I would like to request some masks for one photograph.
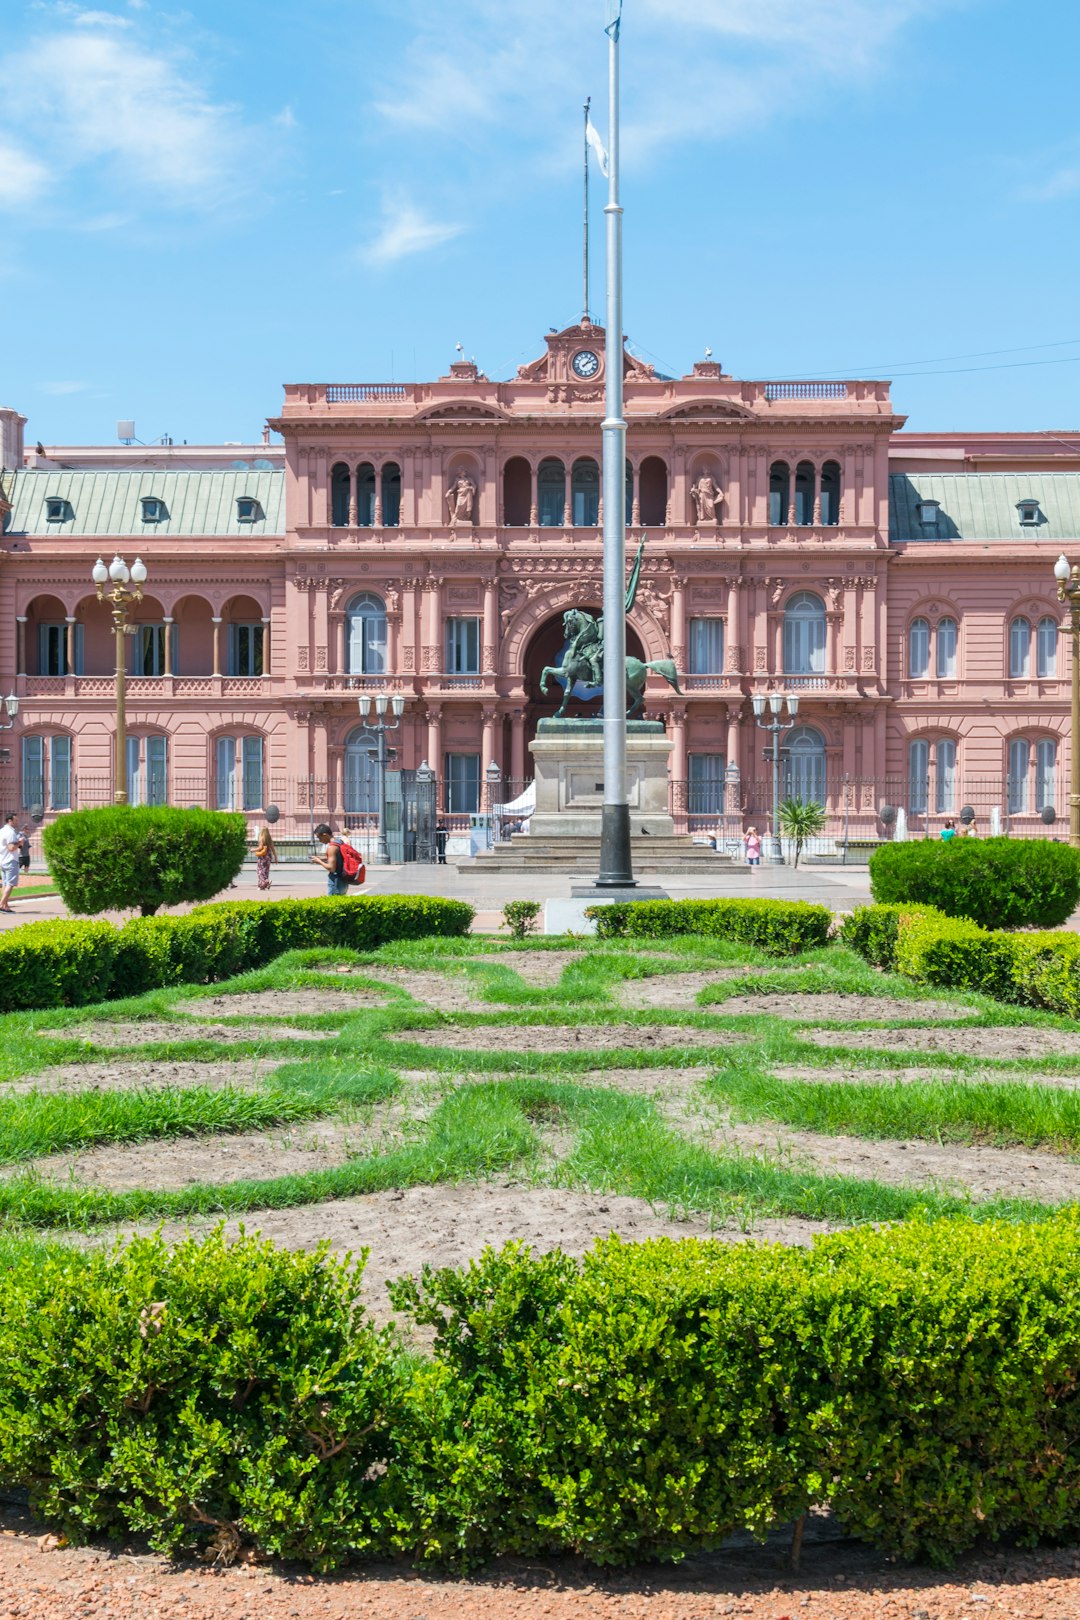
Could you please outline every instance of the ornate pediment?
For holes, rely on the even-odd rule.
[[[418,421],[452,423],[473,422],[500,422],[509,420],[506,412],[487,403],[467,400],[449,401],[436,404],[418,413],[414,420]]]
[[[714,421],[724,422],[754,420],[754,413],[745,407],[725,399],[704,399],[693,401],[683,401],[660,415],[670,421],[704,423]]]
[[[606,334],[604,328],[584,319],[560,331],[554,329],[546,336],[547,352],[536,360],[518,368],[517,377],[522,380],[542,382],[555,386],[580,383],[601,383],[597,397],[602,397],[602,379],[604,370]],[[651,366],[623,350],[624,377],[651,381],[656,374]]]

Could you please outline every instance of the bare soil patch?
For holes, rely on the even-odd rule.
[[[733,1147],[775,1158],[778,1154],[819,1171],[876,1180],[889,1185],[935,1188],[945,1191],[967,1191],[978,1200],[1001,1196],[1023,1198],[1053,1205],[1080,1199],[1080,1164],[1069,1158],[1024,1147],[1004,1148],[936,1144],[914,1139],[903,1142],[802,1132],[777,1124],[727,1124],[709,1138],[713,1151]]]
[[[972,1072],[957,1071],[928,1067],[907,1067],[894,1069],[846,1068],[821,1069],[794,1065],[778,1065],[772,1071],[776,1078],[814,1083],[873,1084],[932,1082],[962,1085],[989,1083],[1008,1083],[1071,1090],[1080,1089],[1080,1077],[1052,1073],[1031,1074],[1027,1072],[990,1069]]]
[[[104,1047],[138,1046],[154,1043],[172,1043],[202,1041],[225,1043],[292,1040],[301,1041],[319,1041],[330,1038],[328,1032],[273,1025],[246,1026],[145,1020],[141,1021],[104,1021],[90,1025],[74,1026],[63,1029],[44,1029],[37,1032],[42,1038],[54,1041],[77,1040]]]
[[[582,1070],[564,1077],[567,1082],[582,1086],[614,1089],[629,1094],[649,1096],[659,1101],[669,1097],[684,1096],[696,1091],[705,1069],[670,1066],[657,1066],[640,1069],[619,1068]],[[521,1075],[510,1071],[471,1071],[455,1072],[451,1075],[427,1070],[399,1070],[404,1079],[437,1087],[452,1084],[506,1082],[522,1079]]]
[[[1049,1028],[1016,1026],[999,1028],[935,1029],[883,1029],[856,1031],[805,1029],[799,1031],[799,1038],[821,1046],[847,1047],[854,1050],[903,1048],[910,1051],[930,1051],[988,1058],[1038,1060],[1048,1055],[1080,1056],[1080,1034]]]
[[[760,967],[749,966],[680,972],[651,972],[647,978],[629,980],[613,988],[613,998],[623,1007],[629,1009],[699,1010],[697,998],[702,990],[712,985],[756,975],[802,971],[791,967]]]
[[[70,1181],[115,1192],[136,1189],[176,1190],[198,1183],[225,1183],[243,1180],[261,1180],[339,1166],[350,1158],[385,1147],[400,1138],[401,1110],[391,1104],[374,1107],[370,1120],[360,1123],[320,1120],[260,1131],[106,1144],[78,1153],[55,1154],[9,1168],[9,1173],[33,1171],[52,1181]]]
[[[239,1058],[230,1062],[203,1062],[165,1060],[142,1062],[88,1063],[75,1062],[49,1068],[30,1076],[0,1083],[0,1094],[7,1095],[33,1091],[80,1092],[173,1088],[184,1089],[199,1087],[216,1088],[227,1085],[240,1087],[256,1085],[282,1066],[286,1060]]]
[[[552,1053],[624,1049],[645,1051],[726,1046],[742,1042],[746,1037],[734,1032],[706,1030],[691,1027],[610,1023],[581,1026],[538,1025],[534,1026],[505,1025],[469,1028],[450,1026],[393,1032],[388,1039],[457,1050],[535,1053]]]
[[[530,987],[541,988],[551,987],[558,983],[565,968],[571,963],[582,960],[585,953],[578,950],[509,950],[472,957],[471,961],[508,968],[519,975]]]
[[[752,992],[731,997],[722,1002],[712,1003],[700,1010],[723,1016],[770,1014],[788,1018],[816,1017],[845,1022],[905,1019],[917,1024],[922,1021],[944,1019],[961,1020],[979,1017],[977,1010],[954,1003],[841,993],[784,993],[756,994]],[[658,999],[653,1005],[664,1006]]]
[[[738,1241],[748,1236],[741,1231],[712,1228],[704,1215],[677,1222],[635,1198],[515,1184],[479,1184],[413,1187],[298,1208],[260,1212],[227,1223],[227,1231],[234,1236],[241,1225],[287,1248],[310,1250],[326,1239],[335,1250],[356,1252],[367,1245],[371,1251],[364,1280],[366,1301],[382,1321],[391,1316],[385,1289],[386,1280],[405,1273],[419,1274],[423,1265],[458,1266],[480,1257],[488,1243],[497,1248],[511,1239],[528,1243],[537,1253],[557,1248],[574,1255],[584,1254],[598,1238],[614,1232],[626,1238],[711,1236],[723,1241]],[[825,1223],[792,1219],[757,1222],[750,1236],[763,1241],[807,1245],[817,1233],[832,1229]],[[170,1242],[190,1231],[205,1231],[213,1221],[167,1222],[163,1232]],[[93,1241],[112,1241],[108,1238],[98,1233]]]
[[[187,1000],[179,1004],[184,1013],[199,1017],[267,1016],[328,1015],[387,1005],[388,999],[385,992],[375,989],[348,990],[308,988],[293,988],[288,990],[272,989],[259,992],[222,995]]]
[[[405,991],[416,1000],[436,1010],[454,1013],[461,1012],[492,1012],[492,1004],[480,998],[478,982],[461,969],[442,972],[379,966],[378,977]]]

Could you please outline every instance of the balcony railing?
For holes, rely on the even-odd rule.
[[[790,381],[765,383],[765,397],[767,401],[780,400],[803,400],[846,399],[848,395],[848,385],[844,382],[816,381]]]
[[[404,400],[407,396],[406,386],[392,383],[361,383],[357,384],[328,384],[324,390],[327,403],[348,402],[366,402],[386,400]]]

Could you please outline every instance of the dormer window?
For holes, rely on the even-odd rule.
[[[923,528],[929,530],[937,528],[940,507],[939,502],[933,499],[925,499],[916,503],[916,513],[918,521]]]
[[[46,521],[52,523],[63,523],[73,519],[74,513],[69,501],[61,497],[47,497],[45,501],[46,515]]]
[[[261,520],[264,516],[261,504],[257,498],[251,497],[237,497],[237,521],[241,523],[253,523]]]
[[[158,523],[168,520],[169,514],[165,502],[160,498],[152,496],[141,497],[142,521],[148,523]]]
[[[1032,498],[1025,498],[1016,503],[1020,524],[1024,526],[1038,526],[1042,520],[1042,516],[1038,499]]]

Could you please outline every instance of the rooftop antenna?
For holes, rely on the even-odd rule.
[[[590,317],[589,312],[590,299],[589,294],[589,139],[588,135],[591,97],[587,97],[584,107],[583,176],[583,323],[588,322]]]
[[[705,352],[705,357],[706,361],[711,360],[713,352],[712,348],[706,345]]]
[[[462,342],[458,342],[454,345],[458,356],[459,362],[464,359],[464,348]]]

